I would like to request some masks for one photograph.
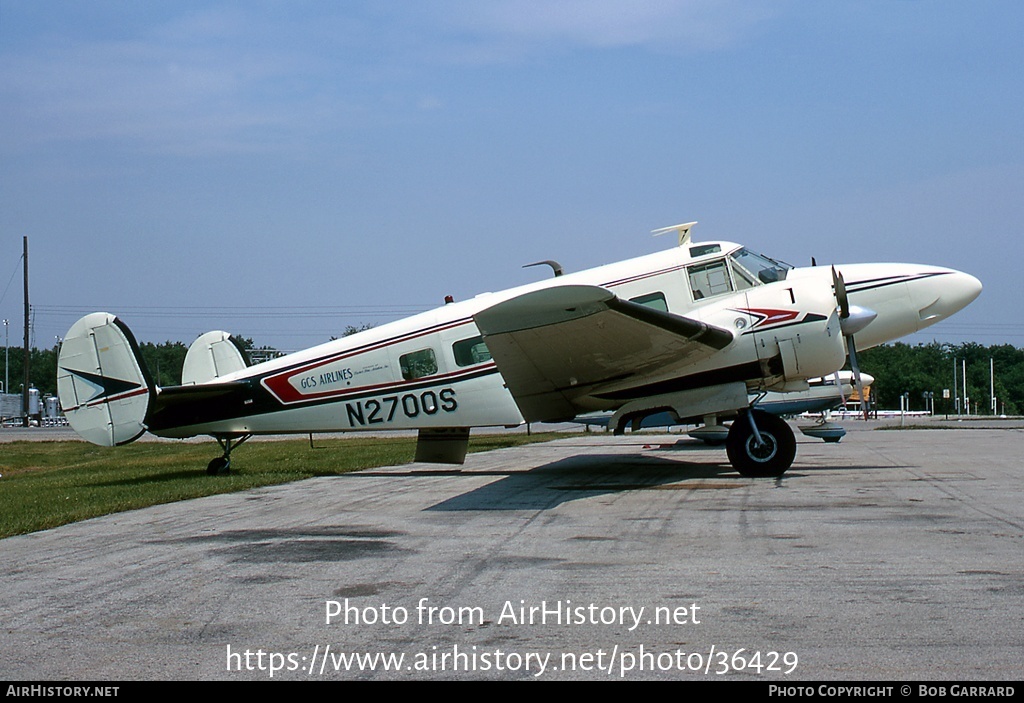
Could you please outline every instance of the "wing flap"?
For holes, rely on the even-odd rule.
[[[673,367],[686,365],[711,356],[731,343],[733,335],[727,330],[623,300],[605,288],[593,286],[556,286],[518,296],[477,313],[474,318],[508,387],[527,421],[563,420],[592,409],[585,400],[596,389],[635,378],[639,380]]]

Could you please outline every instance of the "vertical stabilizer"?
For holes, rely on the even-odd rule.
[[[211,331],[197,338],[189,348],[184,359],[182,374],[182,385],[191,385],[208,383],[234,372],[244,370],[247,366],[245,358],[228,333],[223,331]]]
[[[74,324],[68,332],[61,347],[58,363],[58,392],[62,407],[71,426],[84,439],[101,446],[113,446],[129,443],[146,432],[145,419],[155,388],[140,356],[137,342],[129,329],[114,315],[100,312],[87,315]]]

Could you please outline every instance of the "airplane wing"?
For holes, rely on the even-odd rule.
[[[546,288],[503,301],[473,316],[507,385],[526,421],[553,421],[570,419],[593,408],[579,402],[600,387],[634,378],[639,381],[668,367],[686,365],[711,356],[733,342],[731,331],[618,298],[613,292],[598,286],[571,285]]]

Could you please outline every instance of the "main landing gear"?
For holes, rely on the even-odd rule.
[[[233,448],[237,448],[252,436],[248,434],[240,435],[214,436],[224,452],[222,456],[214,459],[207,465],[207,473],[210,475],[227,475],[230,471],[230,454]]]
[[[796,443],[793,431],[786,422],[777,416],[761,410],[751,409],[742,412],[733,422],[726,440],[727,455],[731,464],[743,477],[780,477],[793,463],[796,451]]]

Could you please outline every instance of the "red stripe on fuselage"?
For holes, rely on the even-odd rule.
[[[303,402],[322,400],[332,398],[340,400],[345,397],[373,393],[385,393],[393,390],[397,392],[404,388],[413,384],[420,385],[426,382],[433,384],[457,382],[464,377],[477,375],[483,370],[496,369],[496,364],[492,362],[486,364],[473,366],[456,372],[426,376],[411,380],[394,381],[355,387],[350,387],[304,394],[288,381],[295,375],[308,373],[309,369],[294,372],[291,376],[274,379],[281,389],[268,388],[282,404],[288,405]]]
[[[408,381],[388,382],[379,384],[306,394],[302,393],[289,382],[297,375],[306,374],[333,363],[370,352],[382,350],[395,344],[455,328],[472,323],[472,318],[465,318],[448,323],[443,323],[405,334],[389,339],[337,353],[263,378],[260,383],[283,404],[288,404],[354,393],[358,393],[379,388],[399,387]],[[430,378],[444,379],[461,375],[465,372],[455,372]],[[473,367],[473,371],[478,371],[481,367]]]
[[[602,284],[603,287],[609,288],[634,282],[648,278],[684,269],[687,265],[678,265],[655,271],[644,273]]]
[[[750,309],[734,308],[736,311],[749,314],[759,319],[754,326],[768,326],[783,322],[787,322],[795,319],[800,315],[800,311],[772,309]]]

